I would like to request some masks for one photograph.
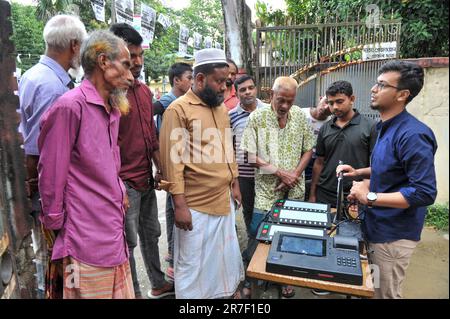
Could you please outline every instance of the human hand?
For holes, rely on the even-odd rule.
[[[357,177],[358,175],[356,169],[349,165],[338,165],[336,169],[336,176],[340,176],[338,175],[342,172],[344,173],[343,176],[346,177]]]

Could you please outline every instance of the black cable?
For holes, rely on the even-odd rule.
[[[365,212],[363,211],[361,211],[358,215],[354,220],[355,221],[348,219],[346,219],[342,220],[336,224],[333,228],[331,228],[329,233],[327,234],[330,235],[343,223],[347,221],[350,222],[362,221],[358,218]]]

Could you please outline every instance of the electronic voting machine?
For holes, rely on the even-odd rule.
[[[345,237],[341,236],[329,237],[330,236],[322,237],[282,232],[276,232],[273,238],[271,246],[266,263],[266,271],[291,276],[295,276],[319,280],[356,285],[362,285],[363,281],[363,277],[358,245],[358,240],[354,237]]]
[[[301,234],[316,236],[326,236],[326,228],[330,228],[332,223],[332,217],[330,209],[330,205],[319,203],[315,203],[303,202],[298,200],[280,199],[275,202],[268,214],[266,219],[259,226],[256,239],[265,242],[270,242],[275,232],[280,231]]]
[[[295,200],[285,199],[276,201],[264,220],[260,224],[257,234],[257,240],[272,243],[266,263],[266,271],[285,275],[302,277],[348,284],[361,285],[363,279],[359,251],[359,244],[357,239],[353,237],[340,236],[330,237],[327,233],[327,229],[331,228],[332,220],[330,205],[318,203],[312,203]]]

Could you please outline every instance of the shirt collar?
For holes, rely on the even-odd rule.
[[[135,79],[132,86],[133,88],[137,88],[141,86],[143,84],[139,79]]]
[[[400,122],[409,114],[405,108],[403,111],[394,117],[384,122],[380,120],[377,124],[377,130],[380,131],[380,130],[384,131],[391,126],[395,125]]]
[[[353,110],[355,113],[351,120],[348,122],[346,126],[353,125],[359,125],[361,121],[361,116],[358,110],[354,109]],[[337,117],[335,115],[332,120],[332,125],[334,125],[336,126]]]
[[[93,104],[104,107],[105,109],[105,104],[103,98],[102,98],[97,90],[90,80],[86,79],[85,79],[81,82],[80,89],[82,91],[86,98],[86,102],[88,103]]]
[[[40,63],[47,66],[48,67],[54,72],[63,84],[64,86],[68,86],[68,85],[71,81],[71,79],[69,75],[63,68],[60,64],[53,59],[45,55],[42,55],[39,62]]]
[[[237,114],[239,115],[245,112],[247,113],[251,113],[245,110],[241,107],[241,103],[239,103],[236,110]],[[257,98],[256,100],[257,102],[256,109],[257,109],[261,108],[265,106],[263,102]]]
[[[201,100],[192,90],[193,89],[189,89],[185,96],[187,97],[190,104],[195,105],[199,105],[207,107],[206,103]]]

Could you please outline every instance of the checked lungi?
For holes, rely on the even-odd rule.
[[[133,299],[135,298],[129,262],[123,264],[115,267],[97,267],[88,265],[80,262],[69,256],[63,259],[64,278],[63,299]]]

